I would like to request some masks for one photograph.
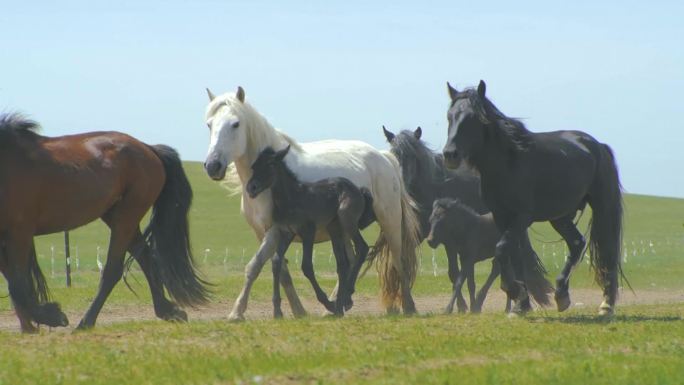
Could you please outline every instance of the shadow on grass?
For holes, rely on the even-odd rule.
[[[549,322],[573,324],[608,324],[618,322],[638,323],[643,322],[681,322],[683,317],[670,315],[657,316],[643,315],[618,315],[610,317],[604,317],[596,315],[573,315],[575,316],[561,317],[553,317],[549,316],[543,317],[529,317],[529,321],[534,322]]]

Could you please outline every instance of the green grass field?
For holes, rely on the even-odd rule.
[[[626,195],[624,271],[638,295],[653,299],[652,303],[618,306],[618,316],[609,323],[595,318],[595,307],[577,307],[561,315],[553,309],[541,310],[524,319],[508,320],[500,311],[477,315],[437,315],[438,308],[420,310],[423,316],[401,317],[354,315],[339,320],[312,316],[302,320],[254,319],[242,324],[230,324],[222,320],[197,320],[178,325],[155,320],[104,322],[89,332],[73,334],[42,329],[38,336],[19,335],[5,285],[0,290],[0,310],[7,324],[0,336],[5,347],[0,353],[0,384],[39,383],[89,384],[130,383],[219,383],[492,383],[604,383],[609,384],[684,383],[684,264],[680,259],[684,246],[684,200]],[[199,163],[186,163],[186,168],[196,195],[191,214],[191,233],[195,256],[202,271],[216,286],[215,300],[225,305],[225,315],[242,284],[244,266],[259,244],[239,213],[239,200],[205,176]],[[56,234],[37,238],[38,257],[56,298],[76,324],[95,294],[99,277],[96,261],[98,246],[104,263],[108,237],[107,227],[98,222],[71,232],[73,287],[65,288],[63,234]],[[415,297],[445,296],[450,292],[444,252],[423,247],[420,271],[414,290]],[[111,308],[123,312],[152,308],[143,275],[134,268],[128,277],[135,294],[119,283],[103,309],[103,318]],[[530,232],[534,245],[553,278],[563,263],[564,247],[547,224],[539,224]],[[328,244],[317,245],[315,263],[323,286],[329,289],[334,285],[334,268]],[[307,300],[313,298],[313,292],[296,267],[301,254],[299,245],[294,245],[288,254],[298,293]],[[270,302],[270,268],[268,264],[255,286],[250,305]],[[585,260],[573,274],[571,289],[596,288]],[[378,290],[377,279],[372,273],[360,280],[356,295],[376,298]],[[483,263],[477,267],[478,282],[482,282],[491,265]],[[369,244],[375,239],[376,227],[366,231]],[[591,211],[587,211],[580,224],[583,232]],[[659,293],[669,299],[659,304]],[[622,297],[634,297],[625,289]],[[320,309],[306,308],[315,315]]]

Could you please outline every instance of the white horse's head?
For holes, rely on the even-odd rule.
[[[210,132],[210,142],[204,166],[207,173],[213,180],[220,180],[225,177],[227,166],[245,154],[247,150],[247,139],[249,124],[245,111],[245,93],[241,86],[235,93],[227,93],[216,97],[207,89],[210,102],[207,107],[205,117]]]

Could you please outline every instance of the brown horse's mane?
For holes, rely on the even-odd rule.
[[[8,141],[17,137],[17,135],[24,134],[28,134],[33,137],[37,136],[37,132],[40,128],[40,125],[36,122],[25,117],[18,113],[9,113],[0,115],[0,146],[8,142]]]
[[[8,132],[27,131],[36,132],[40,129],[40,125],[36,122],[32,120],[28,119],[21,114],[17,113],[9,113],[0,115],[0,132]]]

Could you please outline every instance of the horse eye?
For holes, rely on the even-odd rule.
[[[240,122],[238,121],[237,121],[232,124],[232,128],[235,129],[239,127]]]

